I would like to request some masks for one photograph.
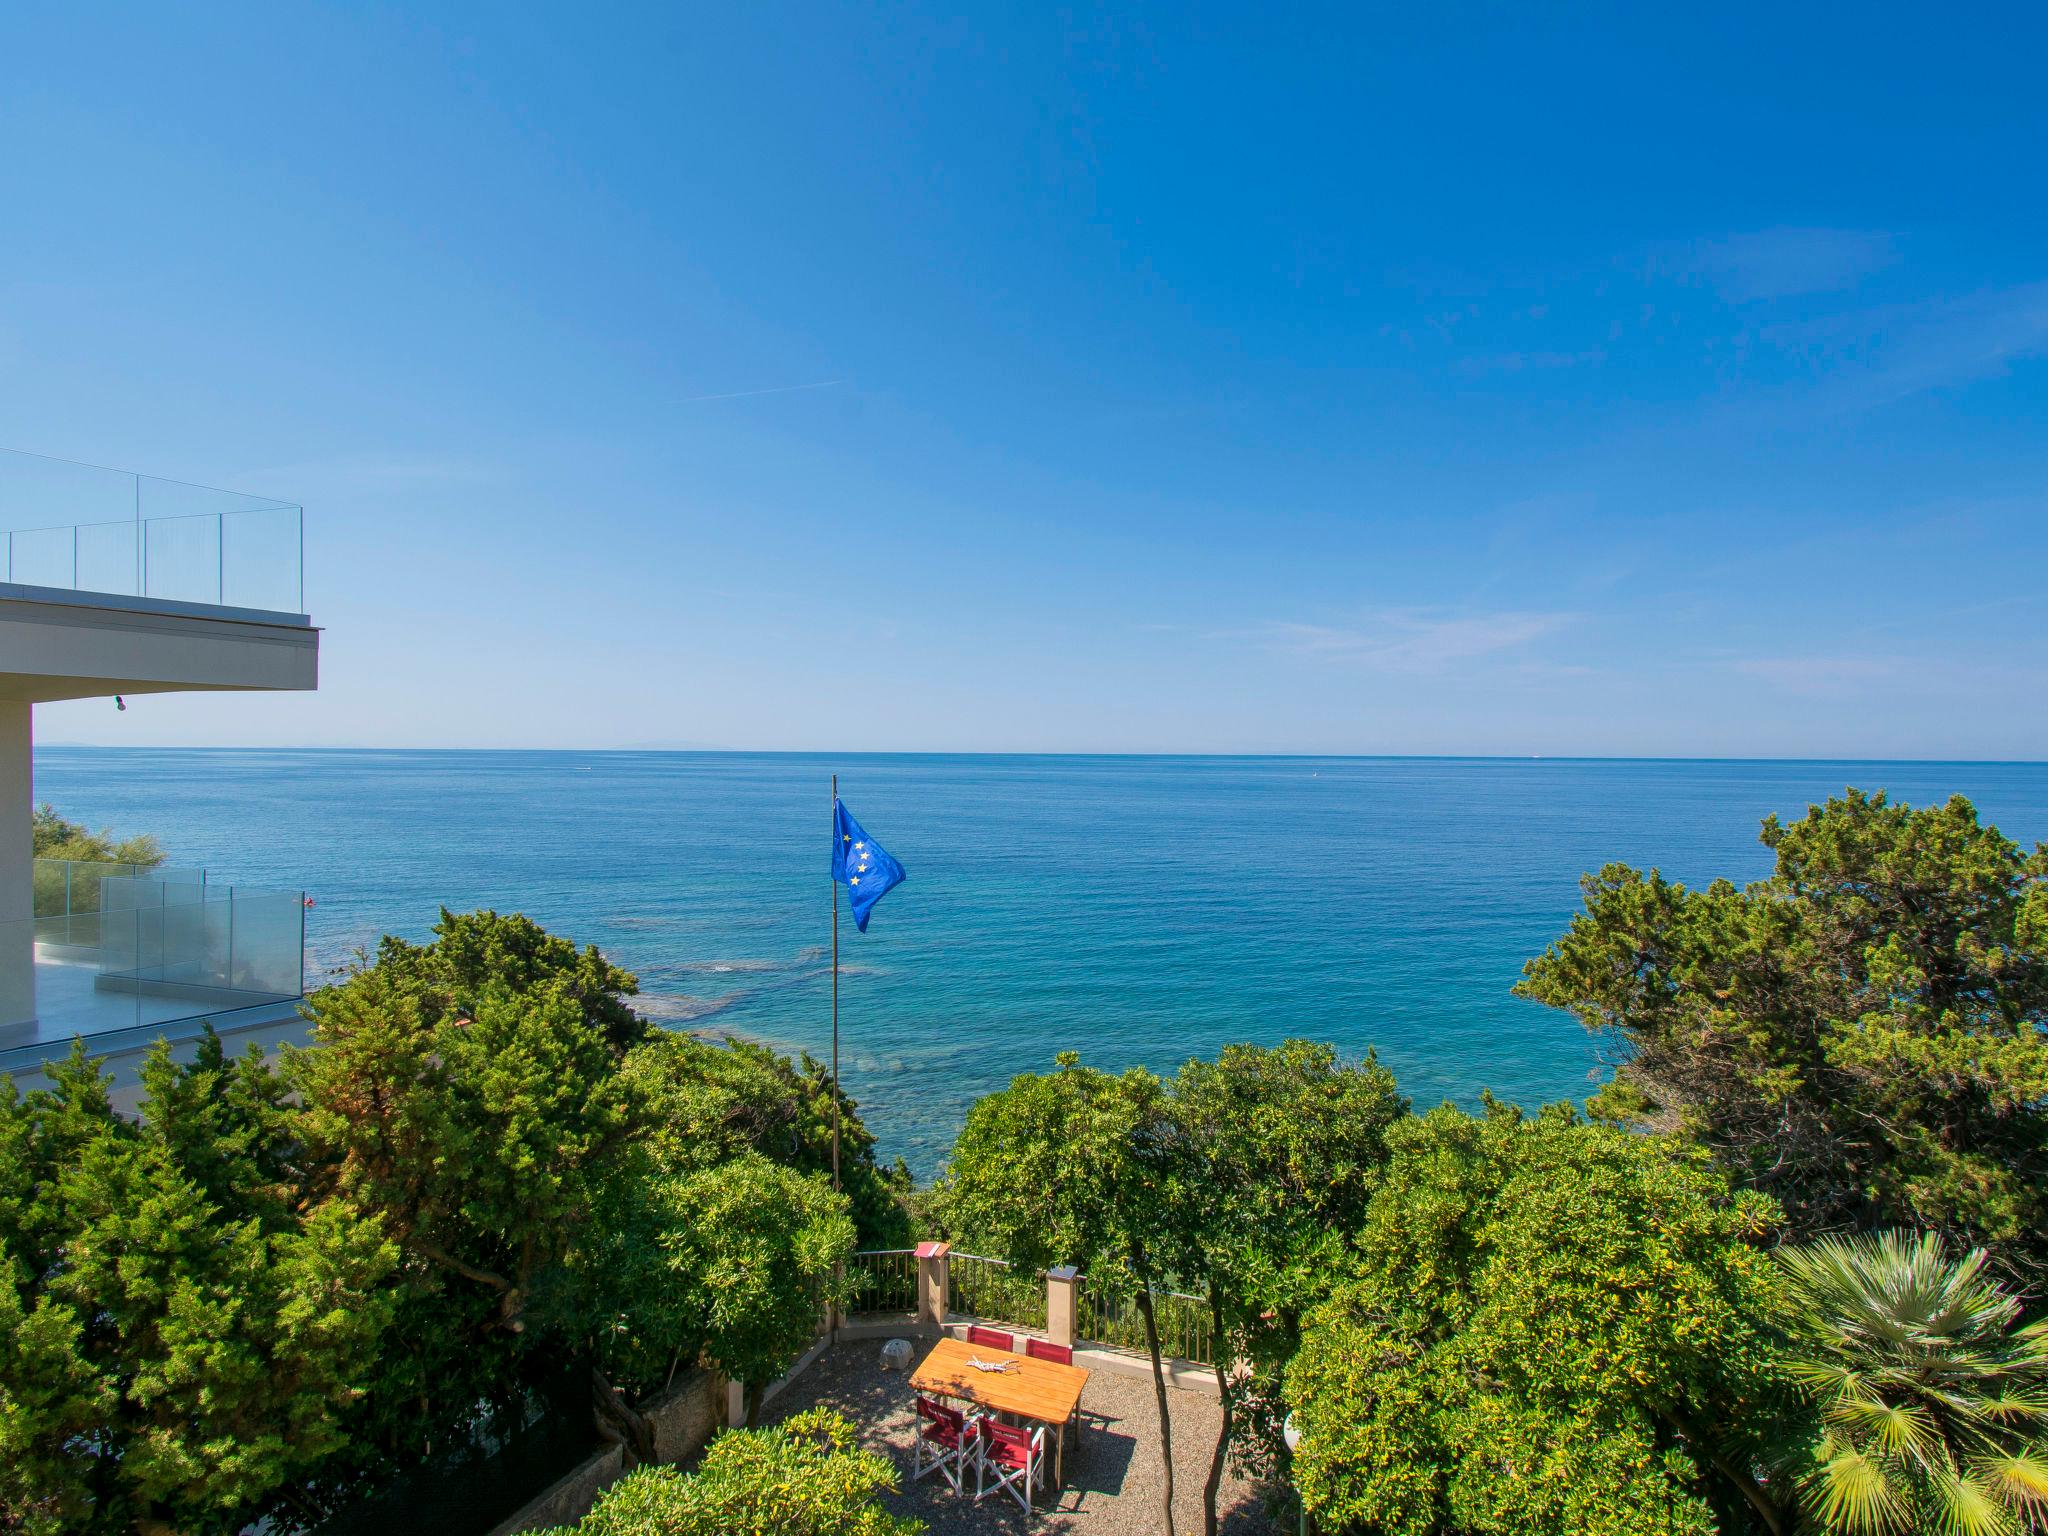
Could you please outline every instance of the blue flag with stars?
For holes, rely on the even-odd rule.
[[[851,911],[858,929],[864,933],[872,907],[881,897],[906,878],[902,865],[869,837],[843,805],[835,800],[831,878],[847,886]]]

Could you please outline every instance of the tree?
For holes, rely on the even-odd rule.
[[[1228,1452],[1243,1432],[1237,1411],[1249,1388],[1255,1402],[1277,1400],[1277,1372],[1298,1348],[1301,1316],[1343,1268],[1345,1238],[1360,1227],[1387,1158],[1387,1133],[1408,1111],[1390,1072],[1371,1055],[1356,1065],[1341,1064],[1331,1047],[1290,1039],[1276,1047],[1229,1045],[1214,1062],[1189,1060],[1172,1085],[1172,1115],[1184,1148],[1173,1206],[1179,1243],[1176,1267],[1208,1298],[1221,1402],[1218,1432],[1203,1490],[1204,1526],[1209,1536],[1218,1530],[1217,1498]],[[1277,1423],[1263,1425],[1267,1442],[1277,1439]]]
[[[1775,1534],[1789,1529],[1780,1499],[1758,1476],[1789,1407],[1771,1311],[1776,1276],[1757,1239],[1773,1217],[1767,1200],[1732,1188],[1697,1150],[1580,1121],[1561,1108],[1531,1119],[1493,1103],[1480,1119],[1446,1107],[1390,1131],[1391,1159],[1358,1238],[1353,1277],[1311,1315],[1286,1385],[1303,1436],[1294,1471],[1307,1508],[1326,1528],[1424,1536],[1451,1529],[1469,1536],[1691,1536],[1758,1523]]]
[[[0,1521],[33,1530],[116,1531],[152,1521],[178,1529],[238,1529],[345,1441],[348,1411],[361,1396],[391,1308],[381,1284],[398,1257],[376,1222],[333,1200],[304,1204],[283,1196],[267,1139],[282,1104],[259,1057],[229,1065],[209,1034],[191,1067],[175,1065],[161,1042],[145,1063],[141,1124],[114,1115],[102,1071],[78,1043],[48,1089],[19,1096],[0,1078],[0,1337],[9,1366],[0,1387]]]
[[[1987,1256],[1981,1248],[1951,1262],[1934,1234],[1887,1233],[1821,1241],[1780,1253],[1797,1340],[1792,1371],[1821,1414],[1823,1430],[1802,1480],[1813,1514],[1825,1529],[1848,1536],[1876,1536],[1932,1529],[1974,1535],[2044,1528],[2048,1512],[2048,1322],[2016,1327],[2021,1304],[1987,1277]]]
[[[119,863],[154,869],[164,861],[165,854],[154,837],[144,834],[117,841],[109,828],[95,833],[83,824],[66,821],[48,802],[36,806],[32,814],[32,850],[34,858],[94,863]]]
[[[387,942],[379,962],[308,998],[314,1048],[286,1053],[286,1075],[305,1103],[303,1126],[315,1187],[379,1217],[404,1253],[402,1327],[380,1363],[379,1411],[368,1440],[389,1446],[401,1462],[465,1432],[481,1400],[514,1413],[522,1361],[541,1355],[548,1340],[524,1340],[535,1294],[560,1270],[606,1183],[625,1169],[638,1122],[620,1078],[609,1010],[590,991],[581,958],[561,942],[494,949],[502,969],[484,974],[433,952]],[[587,1360],[586,1371],[601,1419],[628,1443],[651,1444],[646,1423]],[[443,918],[444,933],[474,934],[468,919]],[[494,933],[506,922],[486,913],[484,927]],[[557,963],[531,964],[536,951]]]
[[[1172,1195],[1185,1145],[1175,1131],[1164,1086],[1156,1076],[1136,1068],[1117,1076],[1082,1067],[1071,1052],[1056,1057],[1058,1070],[1049,1075],[1021,1074],[1007,1088],[972,1105],[934,1200],[948,1229],[989,1244],[1015,1267],[1033,1271],[1060,1264],[1086,1265],[1096,1286],[1129,1282],[1145,1329],[1159,1414],[1162,1487],[1158,1529],[1173,1536],[1173,1467],[1170,1417],[1153,1295],[1167,1277],[1162,1265],[1179,1245]]]
[[[805,1053],[796,1064],[762,1044],[731,1038],[715,1044],[686,1035],[656,1032],[634,1048],[625,1062],[624,1073],[645,1106],[650,1147],[665,1169],[680,1171],[712,1167],[750,1151],[802,1173],[831,1173],[832,1087],[828,1069]],[[841,1092],[842,1182],[856,1225],[858,1242],[864,1247],[902,1247],[910,1242],[910,1224],[903,1204],[911,1179],[900,1160],[892,1171],[879,1168],[874,1159],[875,1137],[860,1120],[857,1103]]]
[[[925,1528],[921,1521],[889,1515],[876,1498],[897,1488],[896,1470],[884,1456],[856,1448],[853,1425],[827,1409],[812,1409],[772,1428],[731,1430],[713,1440],[696,1472],[685,1474],[670,1465],[641,1469],[610,1486],[574,1530],[575,1536],[725,1536],[740,1531],[765,1536],[918,1536]]]
[[[1631,1054],[1593,1107],[1617,1119],[1684,1129],[1704,1142],[1736,1176],[1780,1201],[1794,1236],[1904,1224],[1987,1247],[2010,1274],[2039,1278],[2048,1265],[2048,846],[2029,854],[1979,821],[1966,799],[1919,811],[1852,789],[1789,825],[1767,818],[1761,839],[1777,856],[1773,875],[1742,889],[1720,880],[1699,891],[1617,864],[1584,881],[1585,910],[1525,974],[1519,993],[1571,1010],[1592,1031],[1618,1033]]]
[[[502,915],[489,910],[457,915],[443,907],[434,929],[435,941],[420,947],[388,934],[378,945],[377,972],[417,997],[423,1020],[430,1025],[472,1011],[482,990],[496,987],[522,996],[552,986],[577,1006],[586,1024],[598,1031],[613,1050],[620,1051],[649,1034],[649,1027],[625,1001],[638,990],[635,976],[610,964],[594,944],[579,952],[571,941],[552,934],[522,914]]]
[[[676,1192],[680,1219],[672,1238],[689,1301],[703,1320],[705,1362],[744,1386],[749,1427],[756,1422],[763,1388],[783,1373],[816,1337],[827,1306],[841,1300],[838,1275],[853,1246],[853,1227],[843,1199],[820,1174],[800,1174],[752,1153],[684,1178]]]

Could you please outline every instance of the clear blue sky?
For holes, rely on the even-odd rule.
[[[1014,9],[27,4],[0,22],[0,443],[284,496],[307,504],[307,603],[327,631],[318,696],[135,700],[40,710],[44,739],[167,743],[1962,756],[2048,756],[2048,221],[2044,14],[2036,7],[1621,7],[1558,25],[1532,7]]]

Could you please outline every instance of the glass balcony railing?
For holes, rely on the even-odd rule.
[[[0,449],[0,580],[31,586],[297,614],[303,613],[303,510],[298,504]]]
[[[0,925],[0,1072],[61,1050],[78,1034],[98,1050],[145,1043],[170,1026],[213,1019],[226,1023],[257,1009],[284,1017],[303,991],[304,903],[299,893],[254,890],[208,882],[200,871],[139,870],[132,866],[42,861],[35,864],[36,916]]]

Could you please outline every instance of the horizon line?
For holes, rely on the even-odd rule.
[[[2048,758],[1925,757],[1837,754],[1823,756],[1493,753],[1474,752],[1144,751],[989,749],[851,749],[617,746],[593,747],[436,746],[432,745],[379,746],[242,744],[216,745],[129,743],[119,744],[58,740],[34,742],[33,749],[96,752],[265,752],[487,755],[617,755],[626,756],[838,758],[1040,758],[1153,760],[1394,762],[1828,764],[2048,767]]]

